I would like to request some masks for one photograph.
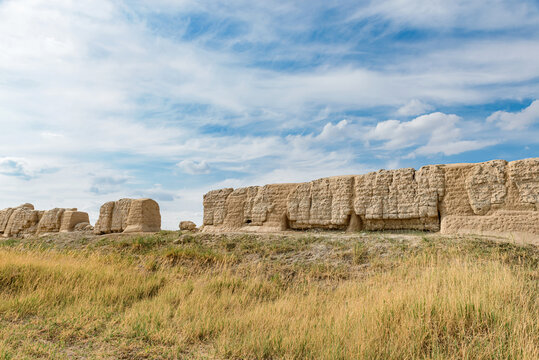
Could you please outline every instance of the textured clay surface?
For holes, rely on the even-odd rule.
[[[159,206],[153,199],[121,199],[117,201],[108,202],[101,206],[99,218],[94,229],[94,233],[99,234],[103,234],[125,232],[156,232],[161,230],[161,218]]]
[[[126,224],[128,224],[123,231],[124,233],[135,232],[157,232],[161,230],[161,218],[159,206],[157,202],[151,199],[136,199],[131,202]]]
[[[197,227],[195,223],[191,221],[181,221],[179,225],[180,230],[194,231],[197,230]]]
[[[89,225],[89,217],[87,213],[78,211],[75,209],[71,209],[65,211],[63,215],[60,228],[60,232],[70,232],[75,231],[76,226],[80,224],[85,224],[84,230],[88,229],[86,225]]]
[[[496,160],[474,164],[429,165],[416,170],[412,168],[393,170],[382,170],[362,175],[340,176],[320,179],[305,183],[291,184],[277,184],[236,189],[229,188],[211,191],[204,196],[204,231],[272,231],[276,230],[320,228],[324,229],[377,230],[391,229],[440,231],[446,233],[528,234],[532,236],[539,236],[539,157],[511,162]]]
[[[89,223],[88,213],[80,212],[75,209],[71,209],[55,208],[50,210],[44,211],[35,210],[33,205],[29,204],[25,204],[15,208],[11,208],[0,210],[0,234],[4,237],[12,237],[36,234],[51,233],[63,231],[74,231],[77,224],[84,222]]]

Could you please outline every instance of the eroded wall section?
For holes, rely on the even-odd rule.
[[[94,233],[99,234],[141,232],[157,232],[161,230],[161,218],[159,206],[157,202],[151,199],[126,199],[108,202],[101,206],[99,218],[95,226]]]
[[[7,237],[14,237],[28,235],[48,233],[92,230],[93,228],[89,223],[89,217],[87,213],[78,211],[76,208],[67,209],[61,208],[55,208],[47,211],[35,210],[33,204],[24,204],[16,208],[8,208],[0,211],[0,236]]]
[[[332,229],[367,230],[401,229],[439,231],[447,233],[463,232],[474,233],[506,233],[539,234],[539,158],[509,162],[498,160],[474,164],[431,165],[416,170],[411,168],[392,170],[382,170],[362,175],[339,176],[315,180],[307,183],[266,185],[235,189],[230,188],[211,191],[204,196],[204,231],[265,231],[318,228]]]

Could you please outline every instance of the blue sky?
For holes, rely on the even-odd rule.
[[[281,182],[306,181],[331,175],[358,174],[383,168],[415,167],[436,163],[476,162],[502,158],[508,160],[539,156],[539,3],[535,0],[509,0],[267,1],[257,2],[242,0],[217,1],[171,0],[138,1],[0,0],[0,209],[31,201],[38,208],[75,207],[89,212],[95,222],[101,203],[123,197],[152,197],[160,203],[164,228],[175,229],[180,220],[192,219],[201,224],[203,194],[211,189]]]

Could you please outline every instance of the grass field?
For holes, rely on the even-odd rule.
[[[236,234],[220,235],[163,232],[150,236],[92,236],[59,234],[40,238],[0,240],[0,359],[539,359],[539,248],[532,245],[519,245],[472,237],[446,237],[434,234],[410,233],[302,233],[255,235]]]

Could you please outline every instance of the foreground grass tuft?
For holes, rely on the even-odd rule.
[[[152,236],[102,237],[73,241],[34,239],[5,242],[0,248],[0,359],[375,359],[539,359],[539,248],[471,238],[451,238],[420,234],[294,235],[216,235],[163,232]]]

